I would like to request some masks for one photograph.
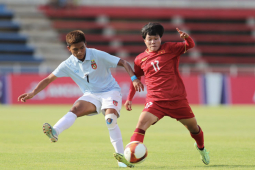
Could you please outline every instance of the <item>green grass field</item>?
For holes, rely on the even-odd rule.
[[[28,170],[32,169],[36,170],[45,169],[65,169],[74,170],[78,169],[95,170],[111,170],[118,169],[116,160],[113,157],[114,150],[110,142],[107,128],[102,114],[95,116],[78,118],[74,125],[60,135],[58,143],[51,143],[42,130],[42,124],[47,122],[53,125],[69,110],[71,106],[52,106],[48,105],[38,106],[8,106],[0,105],[0,169],[14,170],[19,169]],[[192,106],[198,122],[203,129],[205,136],[205,147],[210,151],[211,163],[207,166],[203,164],[199,157],[199,153],[193,148],[194,141],[190,136],[187,130],[180,123],[173,119],[166,117],[153,126],[147,131],[144,143],[148,149],[148,157],[143,163],[136,165],[135,169],[141,169],[145,170],[156,169],[216,169],[220,170],[225,169],[255,169],[255,106],[238,106],[232,107],[228,106],[214,107],[210,107]],[[131,112],[128,112],[123,109],[118,123],[122,132],[124,146],[128,143],[131,136],[135,128],[142,106],[135,106]]]

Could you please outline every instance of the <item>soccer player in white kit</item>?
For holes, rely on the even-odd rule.
[[[107,127],[108,127],[111,142],[114,148],[116,153],[124,153],[123,143],[121,133],[117,123],[117,118],[119,117],[122,104],[122,97],[120,92],[121,90],[118,84],[111,74],[110,68],[120,66],[124,67],[130,76],[134,86],[137,91],[143,90],[143,85],[139,79],[134,79],[134,73],[130,65],[124,60],[102,51],[86,47],[86,41],[84,33],[78,29],[67,34],[66,37],[67,48],[72,54],[69,58],[64,61],[47,77],[38,83],[36,87],[32,92],[23,94],[18,97],[18,101],[25,102],[27,100],[32,98],[52,82],[59,77],[70,77],[80,88],[83,94],[73,105],[69,112],[60,119],[53,127],[48,123],[43,123],[43,132],[49,137],[52,142],[58,142],[58,136],[65,130],[72,126],[77,118],[86,115],[90,116],[98,114],[102,112],[105,117]],[[127,163],[117,162],[119,167],[131,167],[134,165]]]

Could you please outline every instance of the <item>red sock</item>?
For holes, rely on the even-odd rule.
[[[136,128],[130,140],[130,142],[135,141],[139,141],[143,143],[145,132],[144,130],[137,128]]]
[[[200,126],[198,126],[199,128],[199,132],[195,134],[190,133],[192,138],[195,139],[196,142],[199,149],[203,149],[204,147],[204,138],[202,128],[201,130]]]

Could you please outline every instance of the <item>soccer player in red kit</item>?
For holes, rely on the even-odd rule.
[[[194,42],[190,36],[187,33],[183,32],[176,28],[181,38],[185,40],[184,42],[167,42],[161,45],[161,38],[164,32],[164,29],[162,25],[158,23],[149,23],[142,28],[142,36],[147,47],[147,49],[136,57],[134,62],[135,76],[131,77],[132,81],[145,75],[145,82],[147,89],[146,104],[140,116],[135,130],[131,138],[131,141],[138,141],[143,142],[146,130],[158,121],[165,116],[168,116],[175,119],[183,124],[189,131],[192,138],[196,141],[194,145],[199,152],[202,160],[204,164],[208,165],[210,161],[209,155],[204,146],[204,137],[202,129],[198,124],[186,98],[187,94],[182,79],[178,70],[180,55],[184,53],[195,46]],[[136,91],[131,83],[129,94],[125,106],[128,111],[132,110],[132,99]],[[115,158],[124,162],[126,161],[122,154],[114,154]]]

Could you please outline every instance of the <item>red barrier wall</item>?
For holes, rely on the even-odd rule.
[[[238,77],[231,77],[229,78],[230,88],[230,99],[231,99],[230,103],[233,104],[255,104],[255,77],[251,76],[240,76]]]
[[[203,95],[203,86],[201,78],[201,76],[182,76],[183,81],[186,89],[187,94],[187,98],[190,104],[203,104]]]
[[[82,93],[77,85],[69,78],[59,78],[53,82],[42,91],[35,96],[34,98],[27,101],[28,104],[71,104],[75,102],[81,95],[82,97]],[[10,79],[11,83],[11,96],[10,102],[14,104],[18,104],[19,103],[17,100],[18,96],[26,92],[31,92],[41,80],[47,76],[47,75],[43,76],[35,75],[11,75]]]
[[[27,101],[27,104],[73,104],[82,94],[78,86],[69,78],[58,78],[42,91],[36,95],[33,99]],[[21,104],[17,100],[18,96],[26,92],[32,91],[41,80],[48,75],[43,76],[35,75],[10,75],[9,80],[9,104]],[[189,102],[192,104],[202,104],[201,94],[202,92],[199,79],[199,76],[184,76],[183,80],[186,87]],[[116,80],[119,84],[121,88],[121,92],[123,97],[123,105],[128,94],[130,83],[130,77],[126,74],[117,74],[113,75]],[[144,92],[137,92],[133,100],[133,104],[144,104],[146,95],[146,87]]]

